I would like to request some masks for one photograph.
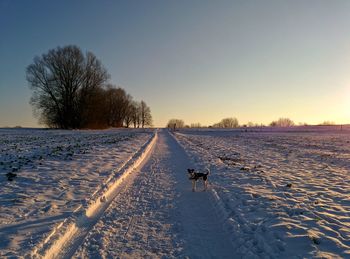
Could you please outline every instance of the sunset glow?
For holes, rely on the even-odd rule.
[[[92,51],[102,62],[111,74],[111,82],[122,87],[137,99],[143,98],[151,108],[155,126],[163,127],[171,117],[180,118],[189,124],[198,122],[204,125],[211,125],[225,117],[236,117],[241,124],[252,122],[267,124],[280,117],[289,117],[297,123],[302,122],[317,124],[327,120],[343,125],[350,122],[350,89],[349,72],[350,66],[349,1],[320,1],[316,2],[294,1],[218,1],[179,1],[168,3],[157,1],[150,3],[131,4],[114,2],[102,5],[94,1],[74,2],[65,1],[55,2],[37,1],[28,3],[17,1],[1,1],[0,10],[1,33],[0,106],[0,126],[39,126],[29,104],[30,92],[25,77],[25,68],[32,62],[33,57],[57,46],[77,44],[85,51]],[[41,12],[43,16],[37,16],[37,12]]]

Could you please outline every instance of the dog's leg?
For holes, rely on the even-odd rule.
[[[195,189],[195,180],[192,180],[192,190],[194,193]]]

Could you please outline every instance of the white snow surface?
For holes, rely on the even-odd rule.
[[[183,149],[174,138],[164,129],[158,135],[158,140],[151,154],[144,164],[136,170],[124,187],[100,220],[88,234],[83,244],[75,254],[74,258],[236,258],[229,235],[223,228],[223,218],[220,209],[215,206],[219,204],[210,191],[203,192],[201,186],[198,192],[192,192],[190,182],[186,170],[193,165]]]
[[[198,168],[209,167],[211,171],[210,180],[212,188],[217,194],[222,203],[227,216],[226,224],[234,245],[235,250],[239,257],[262,258],[350,258],[350,132],[335,128],[327,132],[323,126],[320,131],[316,127],[311,130],[300,130],[282,129],[271,131],[267,129],[250,132],[243,130],[185,130],[175,135]]]
[[[102,130],[74,131],[27,129],[0,129],[0,183],[1,187],[0,198],[0,257],[16,257],[26,255],[40,243],[51,235],[53,231],[82,207],[86,206],[96,194],[119,170],[151,137],[153,130]],[[16,173],[17,177],[12,181],[8,181],[5,175],[10,172]]]
[[[157,132],[139,130],[79,131],[9,130],[2,129],[0,139],[1,156],[0,161],[1,185],[0,202],[0,257],[85,258],[350,258],[350,133],[348,128],[311,127],[299,128],[275,129],[262,128],[234,130],[182,130],[172,134],[166,129]],[[197,183],[197,192],[192,192],[186,168],[194,168],[199,171],[210,168],[209,189],[204,192],[202,182]],[[13,181],[7,181],[5,174],[10,171],[19,174]]]

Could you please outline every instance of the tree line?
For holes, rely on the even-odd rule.
[[[203,126],[199,123],[191,123],[190,125],[186,125],[184,121],[180,119],[173,119],[169,120],[166,126],[166,127],[174,129],[175,128],[208,128],[206,127],[213,128],[228,128],[249,127],[259,127],[264,126],[266,125],[250,122],[246,124],[240,125],[236,117],[229,117],[223,119],[217,123],[212,124],[214,125],[207,126]],[[274,127],[290,127],[295,125],[295,124],[291,119],[287,118],[279,118],[278,120],[272,121],[269,125],[269,126]]]
[[[170,119],[167,124],[166,127],[174,129],[179,128],[205,128],[208,126],[203,126],[199,123],[191,123],[190,125],[186,125],[184,121],[180,119]],[[219,122],[207,127],[214,128],[234,128],[239,127],[239,124],[237,119],[235,118],[224,118]]]
[[[91,128],[124,127],[144,127],[152,125],[152,119],[150,107],[143,101],[135,101],[132,96],[123,89],[114,85],[109,82],[110,76],[102,64],[93,53],[89,52],[83,53],[79,47],[72,45],[62,47],[58,47],[50,50],[46,53],[35,57],[33,63],[28,66],[26,70],[26,77],[32,92],[30,103],[33,107],[34,113],[39,119],[40,123],[52,128],[72,129]]]

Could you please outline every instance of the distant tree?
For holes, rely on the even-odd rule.
[[[278,126],[277,121],[272,121],[270,124],[271,127],[277,127]]]
[[[141,127],[144,128],[146,126],[151,126],[152,124],[152,120],[151,111],[150,109],[144,101],[142,100],[140,103],[140,111],[141,123]]]
[[[224,118],[226,119],[222,119],[220,122],[213,125],[214,128],[234,128],[239,127],[239,124],[237,119],[235,118]]]
[[[102,87],[109,77],[108,73],[99,60],[90,52],[83,54],[79,47],[71,45],[50,50],[45,54],[40,57],[35,57],[33,63],[27,67],[26,76],[33,93],[30,103],[33,105],[35,112],[39,117],[41,122],[51,127],[64,128],[64,129],[73,128],[82,128],[88,120],[86,117],[86,104],[91,102],[97,89]]]
[[[179,119],[170,119],[167,124],[167,127],[170,128],[174,129],[175,128],[184,128],[185,126],[185,124],[183,120]]]
[[[276,121],[272,121],[270,124],[270,126],[275,127],[290,127],[295,125],[293,121],[291,119],[287,118],[280,118]]]

